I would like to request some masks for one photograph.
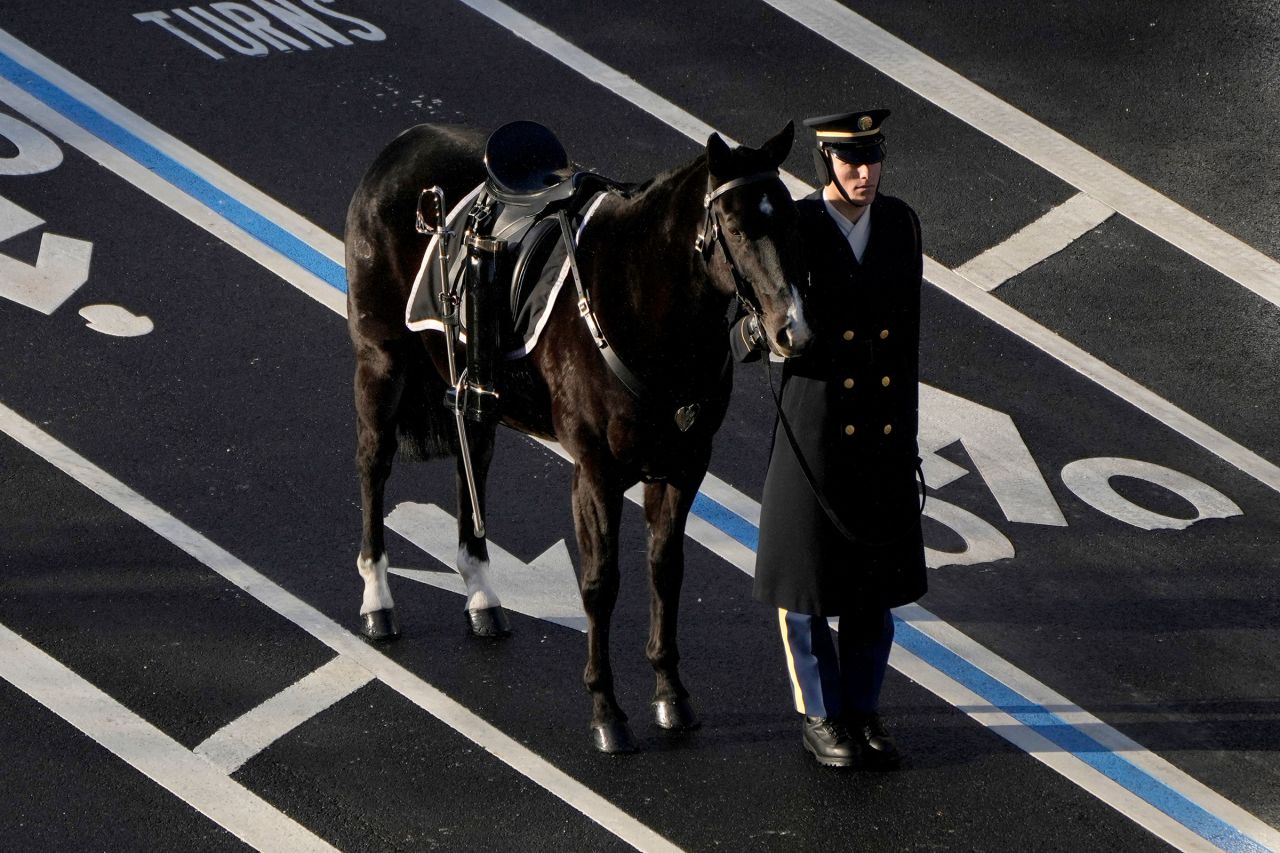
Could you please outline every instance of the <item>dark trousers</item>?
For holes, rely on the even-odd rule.
[[[877,709],[894,633],[893,619],[888,609],[878,616],[863,614],[839,617],[838,653],[827,618],[779,609],[779,620],[796,709],[803,714],[816,717],[839,717],[849,714],[874,713]]]

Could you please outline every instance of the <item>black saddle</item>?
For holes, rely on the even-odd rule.
[[[551,131],[543,125],[530,121],[515,121],[504,125],[493,132],[487,140],[484,161],[488,174],[488,185],[495,197],[504,202],[522,205],[548,200],[572,176],[574,171],[563,146]]]
[[[506,242],[512,313],[516,314],[556,247],[561,235],[555,213],[564,209],[572,220],[599,191],[622,188],[621,184],[591,172],[576,170],[563,146],[551,130],[536,122],[520,120],[508,123],[493,132],[486,143],[484,161],[487,172],[485,191],[498,204],[488,235]]]
[[[606,190],[628,194],[632,186],[575,167],[553,132],[536,122],[518,121],[502,126],[490,135],[483,156],[487,176],[470,205],[455,212],[448,222],[448,287],[454,293],[465,293],[469,287],[467,235],[483,238],[497,265],[495,283],[507,291],[510,310],[497,319],[501,340],[513,343],[503,351],[510,352],[530,341],[526,333],[534,328],[569,255],[558,214],[565,213],[571,231],[577,230],[593,200]],[[419,324],[445,317],[448,309],[439,301],[439,288],[433,284],[421,288],[415,281],[413,303],[406,314],[410,328],[420,329]]]

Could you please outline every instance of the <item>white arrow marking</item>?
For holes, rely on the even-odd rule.
[[[508,553],[490,539],[488,543],[491,579],[507,609],[584,632],[586,623],[573,565],[565,541],[561,539],[528,564]],[[451,566],[457,555],[457,522],[451,515],[436,505],[407,502],[398,505],[385,519],[388,527],[445,565]],[[462,595],[466,593],[463,579],[454,571],[434,571],[393,568],[390,573]]]
[[[38,258],[34,266],[0,254],[0,296],[45,314],[50,315],[87,280],[92,246],[89,242],[47,233],[42,238]],[[44,224],[42,220],[7,199],[0,197],[0,240],[7,239]]]
[[[6,199],[0,195],[0,242],[4,242],[11,238],[43,225],[44,220]]]
[[[959,440],[963,446],[1009,521],[1066,527],[1067,522],[1011,418],[1005,414],[925,384],[921,382],[919,442],[926,481],[936,490],[967,472],[937,455],[937,451]]]
[[[79,315],[88,321],[87,328],[107,335],[119,337],[131,337],[145,335],[154,330],[154,322],[146,315],[135,315],[123,307],[112,304],[97,304],[86,306],[79,311]]]

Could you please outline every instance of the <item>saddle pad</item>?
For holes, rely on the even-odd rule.
[[[505,358],[516,359],[528,355],[537,344],[559,293],[571,276],[571,266],[563,239],[556,239],[552,251],[539,253],[546,257],[523,275],[522,280],[507,283],[510,288],[519,290],[509,295],[510,314],[500,318],[501,347]],[[426,249],[406,309],[406,326],[413,331],[445,331],[434,266],[437,262],[438,236],[433,236]],[[457,235],[461,230],[459,226],[482,189],[483,184],[461,201],[446,217],[450,227]],[[459,236],[449,246],[451,280],[464,272],[465,257]],[[579,239],[587,222],[606,194],[600,193],[590,201],[575,230],[575,245]],[[465,288],[460,314],[465,323]],[[460,339],[466,343],[465,324],[459,334]]]
[[[444,325],[440,318],[444,313],[441,308],[437,277],[433,267],[438,261],[440,235],[432,235],[415,278],[406,309],[405,324],[410,331],[444,330]],[[481,183],[449,211],[446,217],[446,229],[454,234],[448,248],[451,265],[449,277],[452,281],[459,271],[463,253],[459,250],[461,246],[462,221],[485,186]]]

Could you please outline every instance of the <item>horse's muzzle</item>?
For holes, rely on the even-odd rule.
[[[785,322],[772,334],[771,346],[779,355],[786,357],[797,355],[807,348],[813,338],[812,333],[802,315],[792,312],[788,312]]]

